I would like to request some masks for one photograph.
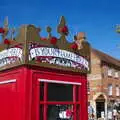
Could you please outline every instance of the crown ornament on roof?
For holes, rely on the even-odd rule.
[[[46,46],[53,47],[70,51],[74,52],[79,53],[83,56],[87,56],[85,52],[86,49],[89,49],[89,44],[86,40],[85,33],[83,32],[78,33],[78,34],[73,36],[73,40],[74,39],[72,43],[68,42],[67,37],[69,34],[69,29],[66,23],[64,16],[63,15],[60,19],[60,21],[57,27],[57,31],[59,35],[59,37],[52,35],[52,28],[49,26],[46,27],[46,30],[48,34],[46,37],[41,36],[40,33],[43,30],[39,27],[35,27],[34,25],[24,25],[21,27],[20,28],[19,32],[17,36],[14,36],[14,35],[16,32],[15,28],[11,28],[10,30],[8,23],[8,17],[5,18],[3,27],[0,28],[0,34],[2,37],[2,44],[0,44],[0,48],[2,49],[9,48],[15,46],[19,44],[27,44],[28,47],[28,43],[38,43],[40,45]],[[9,32],[9,36],[8,34]]]
[[[0,44],[0,67],[1,65],[0,70],[1,70],[15,66],[26,64],[24,65],[36,65],[41,67],[52,68],[62,70],[66,70],[75,72],[79,72],[83,71],[84,73],[88,71],[89,71],[90,51],[90,45],[86,40],[85,33],[83,32],[79,32],[78,34],[74,35],[72,39],[74,39],[73,42],[68,42],[67,37],[69,34],[69,28],[64,17],[65,16],[62,16],[59,23],[57,27],[57,32],[59,35],[59,37],[55,37],[58,35],[53,35],[52,30],[53,29],[49,26],[46,27],[47,36],[43,36],[40,34],[42,30],[40,27],[36,27],[33,25],[23,25],[17,30],[14,28],[9,28],[8,19],[8,18],[5,19],[3,27],[0,28],[0,34],[2,37],[2,41]]]

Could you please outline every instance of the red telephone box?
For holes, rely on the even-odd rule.
[[[3,120],[88,120],[87,114],[87,79],[86,75],[89,71],[90,67],[89,63],[90,57],[90,48],[89,43],[85,41],[85,37],[83,33],[79,33],[75,38],[75,42],[71,43],[66,41],[66,36],[69,32],[67,27],[65,23],[64,17],[62,17],[57,29],[60,36],[59,38],[53,37],[51,33],[51,28],[47,26],[48,37],[44,38],[39,35],[40,29],[39,29],[32,25],[26,25],[21,27],[18,35],[13,39],[5,39],[5,41],[3,36],[4,42],[0,46],[0,88],[0,119]],[[6,26],[2,29],[7,32]],[[5,35],[5,32],[0,34]]]

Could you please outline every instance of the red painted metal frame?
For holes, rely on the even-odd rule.
[[[73,120],[76,120],[76,85],[73,85],[73,104],[74,102],[73,109]],[[79,94],[78,95],[79,97]]]
[[[75,106],[75,104],[79,104],[80,105],[79,109],[80,113],[80,120],[88,120],[87,113],[87,80],[86,75],[83,75],[65,72],[50,70],[48,70],[40,68],[34,67],[28,68],[24,66],[22,67],[16,68],[9,70],[4,71],[1,73],[0,74],[0,81],[3,81],[12,79],[16,79],[16,83],[9,83],[6,85],[0,85],[0,119],[3,120],[40,120],[40,108],[39,110],[40,104],[43,105],[44,105],[44,120],[47,120],[47,105],[52,104],[58,104],[58,102],[53,101],[47,101],[47,87],[47,83],[45,83],[44,93],[46,96],[44,96],[44,101],[41,102],[39,99],[40,91],[40,82],[37,80],[39,79],[58,80],[72,82],[76,82],[81,83],[81,86],[79,88],[79,97],[78,95],[79,101],[76,101],[76,95],[75,93],[76,89],[76,85],[73,85],[73,101],[71,102],[59,102],[61,104],[72,104]],[[74,112],[74,116],[77,116],[76,112]],[[74,111],[76,111],[76,106],[75,108],[74,106]],[[76,120],[76,117],[74,117],[74,120]],[[9,118],[7,116],[8,114]],[[9,90],[9,95],[8,93]],[[11,106],[12,104],[12,108]]]
[[[26,67],[22,67],[20,68],[15,68],[12,70],[7,70],[0,73],[0,82],[3,81],[15,79],[17,81],[14,83],[8,83],[0,85],[0,119],[3,120],[30,120],[31,118],[30,113],[31,115],[31,95],[31,85],[32,87],[31,80],[31,75],[32,75],[29,69],[24,68]]]
[[[69,105],[73,105],[73,109],[74,107],[73,111],[74,115],[73,116],[74,120],[76,120],[77,117],[76,114],[77,116],[76,111],[77,113],[76,105],[80,105],[78,106],[82,105],[80,103],[82,102],[79,101],[78,103],[76,100],[76,87],[79,85],[73,85],[73,102],[68,102],[64,101],[66,102],[61,101],[63,102],[57,101],[47,101],[47,87],[48,83],[44,82],[45,83],[44,86],[44,100],[42,101],[40,101],[40,105],[43,105],[44,107],[44,114],[43,112],[44,116],[44,119],[42,120],[47,120],[46,115],[47,117],[47,106],[50,105],[56,105],[57,104],[66,105],[64,104]],[[77,87],[80,88],[80,87],[81,86]],[[78,96],[79,98],[79,93]]]
[[[86,82],[87,81],[86,76],[82,75],[75,75],[69,74],[68,76],[68,74],[53,72],[42,71],[40,72],[37,71],[37,78],[36,80],[40,79],[41,77],[41,79],[54,80],[60,80],[58,81],[62,80],[61,81],[65,80],[63,81],[73,82],[77,82],[82,84],[80,88],[79,86],[79,97],[78,95],[79,101],[76,101],[76,95],[75,93],[76,89],[76,85],[73,85],[73,93],[74,91],[73,98],[73,102],[61,102],[51,101],[53,102],[49,101],[42,101],[38,102],[42,105],[43,103],[44,107],[46,113],[43,114],[46,115],[47,113],[47,105],[64,104],[73,104],[74,106],[74,120],[76,120],[76,115],[77,117],[76,110],[76,104],[79,104],[80,105],[79,109],[80,113],[80,120],[87,120],[87,94],[86,87],[85,86],[87,85]],[[45,120],[47,120],[46,116],[44,119]],[[46,95],[47,95],[47,91],[46,94],[44,93]],[[44,89],[47,90],[47,89],[48,88]],[[86,89],[84,90],[82,89]],[[81,113],[82,111],[82,115]]]
[[[44,116],[44,119],[42,120],[47,120],[47,97],[48,93],[47,95],[47,89],[48,83],[45,83],[44,86],[44,103],[45,101],[44,108],[44,114],[43,112]]]

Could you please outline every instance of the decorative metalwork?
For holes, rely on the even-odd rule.
[[[69,30],[65,20],[64,16],[62,16],[59,23],[57,27],[57,32],[59,33],[60,37],[56,37],[52,35],[52,28],[49,26],[47,26],[46,30],[48,34],[48,36],[44,37],[41,36],[40,33],[42,30],[41,28],[36,27],[33,25],[23,25],[20,29],[18,33],[19,34],[15,34],[17,29],[13,28],[10,29],[8,23],[8,18],[5,19],[3,28],[0,29],[0,32],[2,36],[3,40],[3,41],[0,45],[0,51],[8,50],[9,51],[12,47],[15,51],[16,50],[19,48],[22,52],[23,53],[21,57],[21,63],[17,60],[15,62],[14,66],[19,64],[29,64],[41,66],[49,68],[61,69],[76,72],[82,72],[87,73],[85,72],[90,71],[89,63],[90,59],[90,47],[89,43],[85,40],[85,33],[81,32],[74,36],[74,42],[71,43],[67,41],[66,36],[69,35]],[[42,48],[46,49],[47,50],[49,49],[48,53],[47,52],[42,56],[40,56],[40,53],[42,53]],[[3,59],[2,57],[4,53],[2,52],[1,53],[1,57],[0,59],[2,64],[4,58],[7,59],[5,55]],[[32,57],[34,53],[35,56],[34,59],[31,59],[31,55]],[[13,52],[11,55],[11,56],[15,56]],[[1,65],[4,67],[4,65],[8,65],[6,64]],[[48,58],[47,56],[46,58],[47,54],[49,54]],[[52,58],[51,56],[52,54],[53,56]]]

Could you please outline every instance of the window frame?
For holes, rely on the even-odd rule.
[[[108,96],[112,96],[113,94],[113,85],[112,84],[108,84]]]
[[[107,73],[108,77],[112,77],[113,69],[112,68],[108,68],[108,69]]]
[[[119,78],[119,72],[117,70],[114,74],[115,79],[116,78]]]
[[[43,81],[45,80],[41,81],[40,80],[39,78],[39,87],[42,82],[44,83],[44,89],[43,87],[44,91],[43,90],[44,94],[43,98],[45,98],[41,101],[39,98],[39,105],[42,106],[43,106],[43,116],[46,116],[46,117],[42,118],[45,120],[47,120],[47,113],[47,109],[48,105],[57,105],[55,104],[64,105],[72,105],[73,107],[73,119],[74,119],[79,116],[80,117],[81,112],[80,114],[81,108],[81,93],[80,95],[81,91],[81,83],[69,82],[65,82],[64,84],[68,84],[66,83],[73,85],[73,100],[71,101],[48,101],[47,94],[48,96],[48,84],[51,83],[49,79],[49,81]],[[76,95],[76,91],[77,89],[79,93],[77,94]],[[55,81],[57,82],[56,84],[58,83],[59,85],[59,81]],[[77,112],[75,111],[79,111],[79,113]],[[64,83],[60,83],[62,84]],[[40,109],[39,111],[41,111]],[[78,86],[80,87],[77,87]],[[39,97],[40,99],[40,96]]]
[[[119,85],[116,85],[115,89],[117,98],[119,95],[120,97],[120,92],[119,88],[120,90]]]

